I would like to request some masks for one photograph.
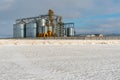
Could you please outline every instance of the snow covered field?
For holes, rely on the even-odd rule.
[[[86,40],[80,41],[74,41],[76,40],[70,41],[44,41],[35,41],[31,43],[31,41],[9,41],[1,40],[0,43],[0,80],[120,80],[120,41],[89,41],[91,40],[85,41]]]

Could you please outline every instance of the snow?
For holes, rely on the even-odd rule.
[[[44,41],[34,41],[34,44],[30,42],[34,40],[32,40],[27,42],[27,40],[25,41],[20,42],[19,39],[16,43],[16,41],[7,41],[3,40],[1,41],[0,42],[0,80],[119,80],[120,78],[120,47],[119,40],[117,41],[91,41],[84,41],[84,40],[80,42],[79,40],[75,42],[75,40],[64,41],[58,40],[58,42],[56,41],[52,41],[48,40]],[[101,44],[101,42],[105,43],[106,44]],[[110,44],[107,42],[111,42]],[[56,43],[51,43],[54,42]]]
[[[72,45],[87,44],[120,44],[120,40],[46,40],[48,39],[44,40],[35,39],[37,40],[31,39],[32,40],[26,39],[1,39],[0,41],[0,45]]]

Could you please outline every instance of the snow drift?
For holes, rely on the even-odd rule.
[[[0,45],[43,45],[41,44],[46,45],[73,45],[86,44],[120,44],[120,40],[18,40],[12,39],[8,40],[6,39],[2,39],[4,40],[0,40]]]

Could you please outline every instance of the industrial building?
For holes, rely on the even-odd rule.
[[[63,16],[59,16],[55,14],[53,10],[50,9],[48,12],[48,14],[44,15],[40,15],[37,17],[32,17],[20,19],[17,19],[16,22],[13,26],[13,37],[16,38],[36,38],[47,37],[45,38],[50,37],[74,37],[75,35],[74,23],[64,23],[62,17]]]

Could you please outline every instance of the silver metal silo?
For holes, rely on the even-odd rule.
[[[42,31],[44,34],[47,33],[48,29],[48,27],[44,26],[46,27],[42,27]]]
[[[56,26],[53,26],[52,29],[53,34],[57,34],[56,31],[57,33]]]
[[[37,21],[37,34],[42,34],[42,28],[41,23],[41,19],[40,19],[38,20]]]
[[[44,18],[40,20],[40,25],[42,26],[46,26],[46,18],[45,20]]]
[[[53,25],[52,30],[53,34],[58,34],[56,33],[57,31],[57,24],[56,20],[53,20]]]
[[[30,38],[28,37],[32,38],[35,38],[37,34],[37,23],[33,21],[26,24],[26,37]]]
[[[67,30],[67,35],[68,37],[72,37],[75,36],[75,31],[74,27],[68,27]]]
[[[13,27],[13,37],[16,38],[24,38],[25,36],[25,23],[23,22],[19,22],[21,23],[14,24]]]

